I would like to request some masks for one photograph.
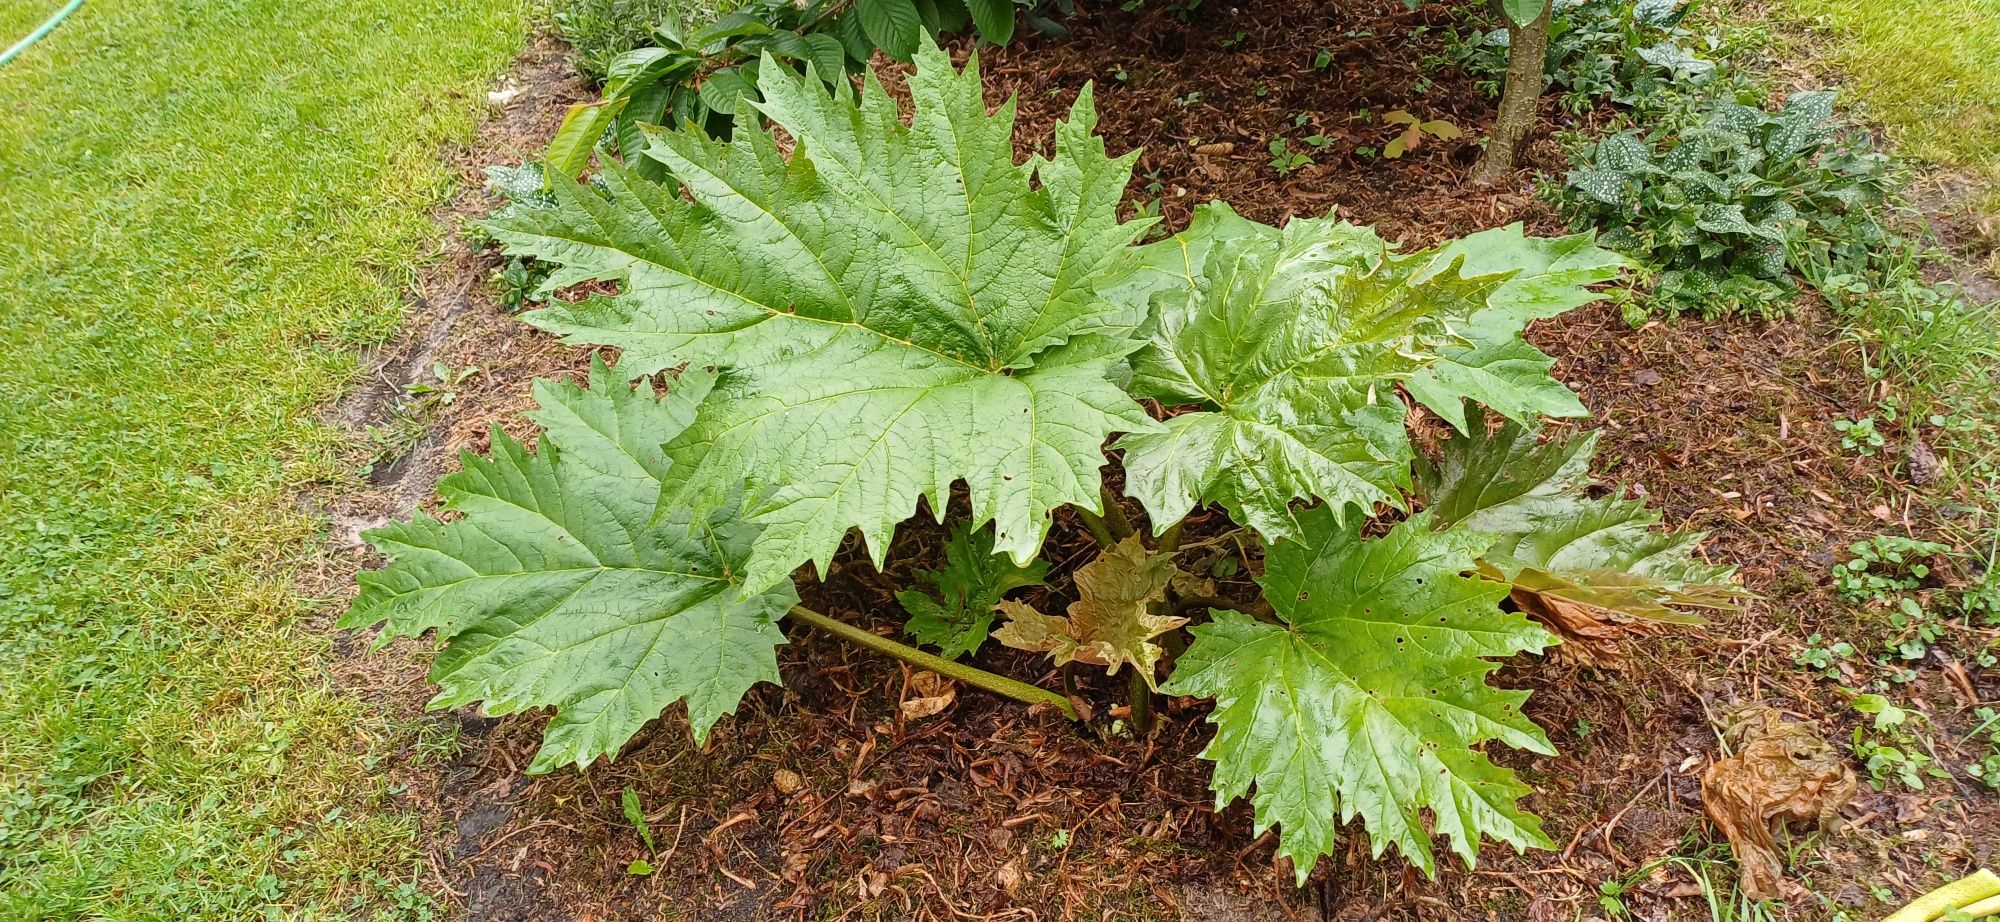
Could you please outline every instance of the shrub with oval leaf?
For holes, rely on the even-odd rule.
[[[1512,226],[1403,254],[1365,228],[1325,218],[1267,227],[1211,205],[1180,235],[1139,246],[1148,222],[1117,217],[1136,154],[1108,155],[1085,88],[1043,156],[1016,161],[1012,103],[988,110],[977,73],[928,46],[917,53],[908,117],[872,79],[859,91],[768,68],[761,98],[725,142],[692,128],[652,133],[646,149],[665,181],[610,163],[592,185],[557,178],[550,201],[516,209],[487,228],[510,251],[556,265],[548,290],[608,281],[617,292],[530,313],[527,321],[577,344],[617,348],[617,366],[594,365],[589,386],[541,384],[538,451],[504,438],[443,485],[452,521],[422,519],[369,533],[390,564],[367,577],[346,625],[387,624],[384,637],[437,633],[439,707],[482,701],[490,713],[556,709],[536,771],[613,756],[647,720],[684,701],[698,742],[755,682],[775,682],[780,617],[830,630],[982,688],[1070,711],[1064,698],[971,666],[988,639],[1131,675],[1137,727],[1153,692],[1211,698],[1217,800],[1249,797],[1302,878],[1357,816],[1380,854],[1391,845],[1428,873],[1439,834],[1469,863],[1486,837],[1522,848],[1549,844],[1519,801],[1528,788],[1484,753],[1491,743],[1550,753],[1517,693],[1488,684],[1500,658],[1544,649],[1557,638],[1507,601],[1515,592],[1556,593],[1578,605],[1711,606],[1733,599],[1726,569],[1701,565],[1638,504],[1576,496],[1589,452],[1558,440],[1543,459],[1532,428],[1541,417],[1587,415],[1521,333],[1529,322],[1586,304],[1623,263],[1582,236],[1538,240]],[[956,486],[968,500],[940,567],[899,597],[930,655],[796,606],[795,571],[810,562],[822,573],[851,532],[879,568],[896,529],[925,506],[942,521]],[[1232,539],[1263,559],[1262,598],[1231,599],[1181,567],[1183,519],[1212,504],[1243,527]],[[1066,509],[1085,520],[1103,552],[1061,582],[1038,557],[1054,516]],[[1405,425],[1419,405],[1461,430],[1438,462],[1423,461]],[[1115,457],[1149,527],[1134,530],[1099,471]],[[1489,462],[1528,454],[1540,479]],[[1481,406],[1514,421],[1496,437]]]

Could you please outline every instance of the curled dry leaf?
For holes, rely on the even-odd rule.
[[[1842,753],[1817,735],[1808,725],[1785,721],[1776,710],[1760,704],[1730,714],[1723,739],[1736,754],[1713,764],[1704,775],[1701,787],[1705,813],[1727,837],[1740,864],[1741,888],[1753,900],[1784,898],[1783,862],[1777,850],[1776,837],[1790,823],[1822,826],[1830,831],[1838,828],[1838,810],[1856,794],[1857,779]]]
[[[1612,611],[1580,603],[1555,595],[1518,588],[1511,590],[1510,598],[1518,610],[1546,626],[1563,641],[1553,651],[1555,656],[1597,666],[1616,667],[1624,662],[1622,639],[1635,634],[1656,634],[1662,631],[1661,623],[1623,617]]]
[[[1027,878],[1020,866],[1020,861],[1017,859],[1008,861],[995,871],[995,882],[1001,890],[1011,897],[1017,894]]]
[[[955,683],[933,672],[924,671],[916,674],[910,679],[909,690],[916,696],[907,698],[900,705],[904,720],[915,720],[933,716],[943,711],[956,701]]]

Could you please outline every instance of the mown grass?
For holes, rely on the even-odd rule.
[[[1896,0],[1779,0],[1779,8],[1808,20],[1826,36],[1830,63],[1839,69],[1869,113],[1883,124],[1904,154],[1937,163],[1975,169],[1990,180],[2000,181],[2000,0],[1945,0],[1913,4]],[[2000,192],[1988,191],[1987,205],[2000,207]]]
[[[314,409],[357,371],[357,346],[382,339],[398,325],[401,291],[434,228],[427,215],[450,181],[436,154],[442,140],[467,134],[484,105],[483,88],[521,46],[530,12],[528,0],[93,0],[51,37],[0,72],[0,392],[0,716],[0,919],[421,918],[428,902],[413,882],[413,833],[375,769],[395,733],[372,708],[336,690],[327,670],[330,635],[301,620],[316,607],[293,588],[320,535],[293,498],[301,482],[330,474],[335,433],[314,421]],[[59,4],[52,0],[0,7],[0,45],[26,32]]]

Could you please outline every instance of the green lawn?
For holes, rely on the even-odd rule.
[[[401,290],[435,230],[427,215],[451,180],[436,158],[441,141],[467,135],[484,105],[483,89],[522,45],[533,0],[91,0],[56,33],[0,72],[0,510],[0,919],[420,918],[412,834],[373,765],[404,731],[332,686],[328,633],[302,619],[319,607],[292,588],[320,537],[294,497],[302,482],[329,475],[335,433],[313,422],[315,409],[357,372],[357,347],[383,338],[399,324]],[[20,0],[0,7],[0,46],[33,29],[61,0]]]
[[[1905,154],[1944,164],[1974,168],[2000,180],[2000,0],[1945,0],[1916,4],[1901,0],[1780,0],[1779,6],[1824,28],[1829,35],[1830,62],[1840,70],[1872,117],[1882,121]]]

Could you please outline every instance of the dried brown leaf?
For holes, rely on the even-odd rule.
[[[904,699],[900,706],[904,720],[915,720],[930,717],[942,712],[954,702],[956,697],[955,683],[933,672],[924,671],[915,674],[910,680],[909,689],[917,696]]]
[[[1760,704],[1731,713],[1723,738],[1736,754],[1712,765],[1702,779],[1701,791],[1705,812],[1729,840],[1740,867],[1742,891],[1753,900],[1785,898],[1784,866],[1775,839],[1790,824],[1818,825],[1831,831],[1837,828],[1840,808],[1857,792],[1857,779],[1842,752],[1825,741],[1808,725],[1785,721],[1778,712]]]

